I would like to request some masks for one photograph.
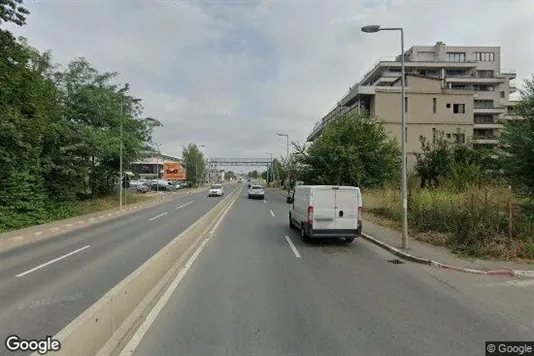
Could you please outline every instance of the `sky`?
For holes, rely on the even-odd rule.
[[[405,28],[405,49],[413,45],[434,45],[438,40],[450,45],[478,45],[501,46],[502,68],[515,69],[517,73],[516,85],[521,86],[524,79],[534,74],[534,0],[450,0],[374,1],[370,0],[326,1],[283,0],[127,1],[34,0],[24,2],[30,13],[25,27],[12,29],[16,35],[27,37],[31,45],[41,50],[51,49],[56,63],[66,64],[75,57],[85,56],[99,71],[120,72],[120,81],[130,83],[132,95],[142,99],[145,115],[159,119],[164,126],[155,131],[155,140],[166,154],[181,156],[182,147],[190,143],[205,145],[203,152],[209,157],[242,158],[265,158],[268,151],[275,157],[286,156],[286,139],[276,133],[290,134],[290,141],[303,143],[317,120],[321,119],[349,89],[381,58],[390,58],[400,53],[400,42],[397,32],[362,33],[359,27],[370,24]]]

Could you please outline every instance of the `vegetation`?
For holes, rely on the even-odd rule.
[[[194,186],[198,186],[202,184],[206,177],[207,171],[207,166],[206,159],[196,144],[191,143],[183,149],[182,155],[185,166],[187,176],[187,180]]]
[[[431,144],[421,139],[423,153],[417,156],[416,172],[418,177],[412,177],[409,189],[409,225],[417,236],[431,243],[448,247],[454,252],[470,256],[509,259],[534,259],[534,215],[533,211],[534,181],[534,78],[527,81],[515,113],[524,119],[507,122],[501,136],[501,149],[494,151],[484,151],[445,141],[441,135]],[[386,186],[379,189],[365,191],[367,211],[397,223],[401,221],[400,194],[398,187]]]
[[[295,175],[295,179],[312,184],[325,184],[352,185],[369,188],[383,185],[399,177],[400,153],[397,143],[389,138],[385,129],[380,122],[366,114],[360,115],[347,115],[330,123],[325,129],[322,135],[307,147],[295,145],[296,151],[294,161],[285,163]]]
[[[4,23],[11,22],[20,26],[24,25],[28,11],[21,6],[21,0],[0,1],[0,179],[3,183],[0,187],[0,231],[20,228],[78,214],[84,201],[98,199],[112,195],[118,185],[120,138],[120,125],[123,124],[124,168],[151,144],[152,130],[161,124],[156,120],[142,116],[142,106],[129,92],[128,84],[124,88],[116,82],[118,73],[101,73],[83,58],[77,58],[64,68],[54,64],[50,51],[42,53],[32,47],[23,39],[17,39],[8,31],[1,27]]]

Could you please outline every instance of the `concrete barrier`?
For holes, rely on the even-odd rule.
[[[122,281],[57,334],[54,339],[59,340],[61,344],[61,350],[56,352],[50,352],[46,355],[69,356],[80,356],[109,355],[122,340],[121,335],[117,336],[117,331],[125,335],[133,326],[138,318],[131,318],[132,315],[146,316],[146,310],[153,302],[149,299],[154,299],[166,285],[172,281],[173,277],[180,267],[198,244],[206,237],[217,221],[240,195],[241,189],[237,188],[207,213],[174,239]],[[34,352],[31,356],[38,356],[38,352]]]

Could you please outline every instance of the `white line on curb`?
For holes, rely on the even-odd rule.
[[[290,238],[286,234],[285,238],[296,257],[297,258],[301,258],[301,256],[299,252],[298,251]]]
[[[149,219],[149,221],[152,221],[161,217],[168,214],[168,212],[165,212]]]
[[[270,213],[274,218],[275,216],[275,215],[273,211],[271,210],[270,209]]]
[[[87,245],[79,249],[73,251],[69,253],[52,260],[33,268],[20,274],[16,275],[17,278],[20,277],[24,276],[35,271],[53,263],[57,262],[63,259],[81,251],[90,247],[90,245]]]
[[[191,201],[189,202],[184,204],[180,206],[176,207],[176,210],[180,209],[184,207],[193,203],[193,201]]]

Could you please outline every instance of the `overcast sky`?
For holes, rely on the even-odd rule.
[[[415,45],[434,45],[438,40],[450,45],[489,45],[502,47],[502,67],[517,70],[517,86],[534,72],[534,0],[372,1],[368,0],[326,1],[234,1],[222,0],[200,1],[57,1],[24,1],[31,12],[26,26],[14,32],[29,38],[31,44],[41,50],[52,49],[56,62],[65,63],[76,56],[84,56],[100,70],[121,72],[121,81],[129,82],[133,94],[143,99],[145,114],[159,119],[165,125],[154,134],[165,153],[181,155],[182,146],[192,142],[207,145],[203,152],[212,157],[264,157],[267,150],[278,156],[285,155],[285,139],[275,133],[289,133],[292,141],[303,142],[317,120],[327,113],[347,91],[380,57],[391,57],[400,53],[399,36],[393,32],[365,34],[358,29],[364,24],[405,27],[405,48]]]

